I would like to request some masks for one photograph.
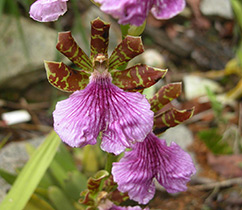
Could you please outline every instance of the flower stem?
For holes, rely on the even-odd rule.
[[[106,161],[105,170],[109,173],[109,177],[111,174],[112,164],[115,160],[116,162],[116,156],[112,155],[111,153],[107,153],[106,156]],[[104,181],[107,179],[102,179],[102,180],[99,187],[99,191],[101,191],[103,187],[104,183]]]
[[[105,170],[109,172],[109,174],[111,174],[112,164],[115,160],[116,162],[116,156],[112,155],[114,154],[108,153],[107,152],[107,157],[106,161]]]

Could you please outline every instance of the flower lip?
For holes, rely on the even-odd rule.
[[[101,148],[105,151],[117,155],[124,151],[127,148],[131,148],[134,143],[143,141],[148,133],[151,131],[153,124],[153,113],[150,109],[150,105],[143,94],[126,92],[111,83],[111,74],[107,71],[101,73],[95,69],[90,78],[90,82],[84,90],[74,92],[68,99],[58,102],[55,110],[53,114],[54,118],[54,128],[57,133],[64,142],[73,147],[82,147],[88,144],[96,144],[96,139],[101,131],[102,133],[102,139]]]
[[[189,180],[196,171],[195,167],[189,154],[182,150],[177,144],[173,142],[168,147],[165,140],[162,140],[157,137],[151,131],[143,142],[137,143],[133,146],[133,150],[125,152],[124,157],[118,162],[113,163],[112,173],[114,180],[118,185],[118,190],[122,192],[128,192],[130,199],[134,200],[142,204],[148,203],[153,197],[155,193],[154,177],[169,193],[174,193],[184,191],[187,189],[186,185]]]

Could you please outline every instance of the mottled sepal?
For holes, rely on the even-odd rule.
[[[125,90],[132,91],[137,91],[142,90],[149,87],[153,85],[160,79],[164,77],[167,71],[162,69],[157,68],[153,68],[143,64],[139,64],[123,71],[115,71],[111,72],[113,79],[113,83],[117,86]]]
[[[149,101],[151,105],[151,110],[154,112],[156,112],[166,105],[168,103],[179,96],[181,93],[181,84],[180,82],[178,83],[171,83],[164,86],[150,99],[149,100]]]
[[[99,188],[102,180],[109,176],[109,173],[107,171],[103,170],[102,170],[98,172],[97,172],[94,177],[89,178],[88,183],[87,185],[88,189],[92,195],[94,195],[98,192],[99,192],[100,189]]]
[[[91,22],[91,61],[97,54],[101,53],[108,57],[107,50],[108,52],[109,36],[109,32],[110,24],[106,23],[99,18],[97,18]]]
[[[117,205],[119,205],[129,199],[128,193],[123,193],[119,191],[116,189],[116,190],[110,193],[110,200],[112,201]]]
[[[172,108],[168,110],[159,114],[154,117],[154,126],[153,131],[156,135],[161,133],[168,129],[168,128],[173,127],[191,118],[194,112],[194,108],[186,110],[178,110],[174,108]]]
[[[74,70],[63,63],[61,62],[55,62],[45,61],[45,67],[47,75],[47,77],[50,83],[55,87],[63,91],[68,92],[73,92],[77,90],[84,89],[87,85],[89,82],[89,77],[90,75],[83,71]]]
[[[59,51],[67,57],[75,64],[80,68],[86,71],[92,71],[92,65],[91,61],[82,49],[77,44],[72,36],[70,31],[66,32],[60,32],[58,36],[58,42],[56,46],[56,47],[58,50]]]
[[[120,66],[124,65],[125,64],[133,58],[140,54],[144,52],[144,48],[142,42],[141,37],[139,37],[127,36],[115,49],[111,55],[109,59],[109,70],[116,69]]]
[[[90,197],[90,191],[88,190],[86,190],[80,193],[81,198],[79,199],[79,203],[80,203],[87,206],[93,206],[95,205],[95,201],[92,197],[91,195]]]

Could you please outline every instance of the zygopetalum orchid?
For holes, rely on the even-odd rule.
[[[167,146],[166,141],[158,138],[153,132],[150,132],[144,141],[135,144],[131,151],[127,151],[120,161],[113,164],[112,173],[115,182],[117,182],[119,192],[128,193],[130,199],[134,200],[142,204],[146,204],[153,198],[155,191],[154,178],[170,193],[176,193],[187,189],[186,184],[190,179],[190,178],[196,171],[192,160],[189,154],[182,150],[176,143],[172,142],[170,146]],[[151,109],[155,112],[154,123],[154,132],[157,134],[164,132],[168,128],[173,127],[190,118],[193,114],[194,109],[184,110],[180,111],[174,108],[166,108],[170,101],[171,101],[179,96],[181,92],[181,83],[172,83],[162,87],[149,101],[151,105]]]
[[[81,147],[90,144],[95,144],[98,136],[101,131],[102,137],[101,148],[105,151],[116,154],[119,154],[137,142],[142,142],[152,129],[153,123],[153,113],[150,109],[150,105],[144,95],[134,91],[146,88],[154,84],[165,75],[166,71],[161,69],[149,67],[145,65],[139,64],[122,71],[117,69],[144,51],[143,45],[140,37],[127,36],[114,50],[112,54],[108,57],[109,24],[97,18],[91,24],[91,52],[90,59],[77,44],[73,38],[70,32],[59,33],[59,38],[56,48],[67,57],[80,69],[77,70],[70,67],[61,62],[54,62],[46,61],[45,66],[49,82],[58,89],[68,92],[74,92],[69,98],[57,103],[56,108],[53,114],[54,120],[54,129],[64,142],[73,147]]]

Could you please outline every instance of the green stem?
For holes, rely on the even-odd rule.
[[[122,39],[123,39],[128,35],[128,31],[130,27],[130,25],[128,24],[124,25],[120,25],[121,30],[122,34]]]
[[[106,156],[107,159],[106,160],[105,170],[109,173],[110,176],[111,174],[112,164],[115,160],[116,162],[116,156],[113,155],[109,153],[107,153]],[[99,187],[99,191],[101,191],[103,187],[104,183],[104,181],[107,179],[102,179],[102,180]]]
[[[109,153],[107,153],[107,157],[106,161],[105,170],[109,172],[109,174],[111,174],[112,164],[115,160],[116,162],[116,156],[113,155]]]

